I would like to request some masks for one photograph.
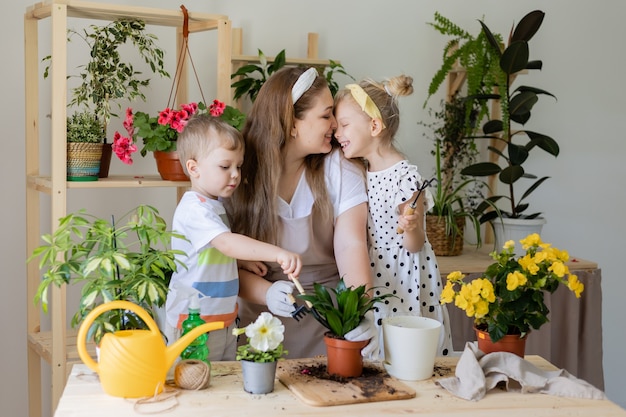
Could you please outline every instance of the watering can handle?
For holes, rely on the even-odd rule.
[[[88,331],[95,319],[101,314],[107,311],[119,309],[122,310],[130,310],[139,316],[146,324],[152,333],[160,336],[160,332],[157,325],[148,312],[136,304],[128,301],[118,300],[102,304],[93,309],[85,318],[79,329],[77,336],[77,350],[82,361],[91,369],[98,372],[98,365],[89,354],[86,349],[86,340]]]

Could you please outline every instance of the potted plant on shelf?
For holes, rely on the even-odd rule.
[[[367,345],[369,341],[356,342],[345,339],[345,335],[358,326],[364,318],[367,312],[374,309],[376,303],[395,295],[389,294],[382,294],[374,296],[369,295],[364,285],[357,287],[347,287],[342,277],[338,282],[335,288],[326,287],[314,282],[314,292],[310,294],[299,294],[298,297],[306,301],[314,318],[328,330],[324,337],[327,350],[327,374],[343,377],[351,377],[360,376],[363,368],[361,349]]]
[[[285,49],[281,50],[275,57],[272,62],[268,62],[268,60],[264,53],[259,49],[258,54],[259,63],[244,65],[231,75],[231,79],[236,79],[230,86],[235,89],[233,99],[236,101],[245,97],[249,98],[251,102],[254,102],[259,91],[267,79],[274,73],[287,64]],[[339,85],[334,78],[335,73],[342,74],[354,80],[352,76],[346,72],[343,66],[338,61],[329,60],[329,65],[322,68],[318,67],[318,71],[327,81],[333,97],[339,89]]]
[[[468,283],[463,281],[464,275],[459,271],[454,271],[447,276],[447,281],[441,295],[441,304],[452,303],[466,312],[468,317],[473,317],[477,336],[479,349],[486,353],[498,350],[513,352],[523,357],[525,340],[531,329],[537,330],[548,321],[549,310],[544,301],[544,292],[553,293],[562,283],[579,298],[585,287],[575,275],[571,274],[566,264],[569,258],[567,251],[561,250],[541,241],[540,234],[532,234],[519,241],[526,254],[519,257],[515,257],[515,241],[509,241],[505,243],[501,252],[492,251],[491,256],[495,262],[488,266],[482,277],[477,278]]]
[[[134,113],[130,107],[126,112],[126,117],[123,123],[127,136],[123,136],[117,130],[114,135],[113,151],[124,163],[132,164],[132,153],[137,150],[136,144],[140,139],[144,145],[139,152],[143,156],[152,151],[157,162],[157,167],[163,179],[177,181],[185,181],[189,179],[185,174],[176,153],[176,140],[189,119],[196,114],[208,113],[215,117],[219,117],[240,131],[245,123],[245,115],[237,109],[218,100],[214,100],[208,108],[203,102],[182,104],[178,110],[167,108],[159,112],[155,117],[143,112]]]
[[[468,121],[473,124],[467,125],[465,99],[455,98],[450,102],[443,102],[441,110],[434,114],[438,122],[426,126],[430,127],[434,136],[435,175],[436,183],[433,198],[434,206],[427,212],[426,219],[427,234],[436,256],[450,256],[459,255],[462,251],[464,240],[464,232],[467,219],[472,224],[475,232],[476,245],[480,246],[482,242],[480,230],[479,217],[477,210],[482,208],[472,204],[477,198],[482,196],[482,189],[485,184],[481,181],[461,175],[460,171],[465,167],[476,161],[478,151],[473,141],[467,140],[468,135],[474,128],[478,110],[473,110]]]
[[[60,219],[58,226],[52,234],[46,234],[41,237],[45,243],[34,250],[28,261],[39,258],[39,267],[44,273],[35,295],[35,301],[41,303],[43,310],[47,313],[48,291],[51,285],[82,284],[79,308],[70,321],[73,327],[81,323],[87,315],[100,304],[115,300],[131,301],[149,311],[154,307],[163,307],[167,295],[169,280],[178,267],[186,267],[174,257],[183,253],[168,248],[172,237],[183,238],[180,234],[167,230],[165,221],[154,207],[141,205],[127,213],[116,221],[114,217],[109,221],[88,214],[83,210],[68,215]],[[127,329],[145,328],[145,324],[133,313],[125,310],[111,310],[99,316],[89,331],[89,336],[97,345],[104,333]]]
[[[245,327],[233,329],[233,335],[238,336],[246,333],[247,343],[238,347],[236,359],[241,361],[244,387],[245,391],[254,394],[265,394],[273,391],[277,361],[289,352],[283,349],[284,331],[284,326],[280,320],[267,312],[262,312],[254,322]]]
[[[501,81],[498,87],[498,94],[485,94],[475,96],[478,101],[499,100],[501,118],[487,121],[482,128],[485,137],[493,140],[496,144],[489,147],[496,161],[501,161],[502,165],[496,162],[479,162],[463,169],[462,174],[472,176],[486,176],[497,175],[498,180],[508,190],[508,194],[491,196],[491,201],[506,200],[509,209],[500,208],[500,212],[491,211],[482,216],[481,222],[492,220],[494,228],[497,246],[501,246],[503,242],[520,236],[508,231],[502,234],[504,225],[511,224],[518,229],[530,221],[531,231],[540,231],[545,220],[540,217],[541,213],[527,213],[529,205],[524,200],[549,177],[545,176],[538,179],[535,175],[525,171],[524,167],[533,149],[540,149],[556,157],[559,153],[559,147],[555,140],[544,134],[528,130],[513,130],[513,123],[524,125],[530,120],[532,107],[537,103],[539,95],[554,95],[544,90],[529,86],[511,87],[519,71],[542,69],[542,61],[529,61],[529,42],[541,26],[545,13],[536,9],[524,16],[516,27],[512,28],[507,47],[503,48],[486,24],[480,20],[483,32],[489,42],[492,52],[498,56],[498,69]],[[536,180],[520,195],[514,186],[522,179]],[[529,233],[525,230],[521,230],[521,237]],[[524,143],[521,138],[527,138]]]
[[[119,50],[130,42],[136,49],[136,55],[142,59],[152,72],[164,77],[169,77],[163,63],[164,51],[155,44],[157,39],[155,35],[145,32],[145,21],[134,19],[120,19],[103,26],[91,25],[79,31],[68,29],[68,43],[75,35],[86,43],[90,52],[90,59],[87,64],[79,66],[80,73],[69,77],[79,79],[81,84],[71,89],[71,99],[67,106],[92,106],[105,133],[104,140],[104,154],[108,156],[108,161],[103,160],[101,177],[107,177],[111,153],[110,145],[106,140],[106,133],[111,117],[118,117],[111,105],[115,103],[121,110],[121,102],[134,100],[138,98],[145,101],[143,90],[149,86],[150,79],[137,70],[130,61],[123,61]],[[49,67],[44,69],[44,78],[48,77]],[[46,56],[43,61],[51,60],[51,56]]]
[[[104,130],[95,113],[87,110],[76,112],[67,118],[66,127],[67,157],[67,181],[97,181],[99,176],[100,164],[103,144]]]

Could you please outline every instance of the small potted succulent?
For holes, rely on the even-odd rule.
[[[277,362],[280,358],[288,353],[283,347],[284,333],[285,327],[278,318],[267,312],[262,312],[254,322],[245,327],[233,329],[233,335],[238,336],[245,334],[247,338],[247,343],[238,347],[236,359],[241,361],[244,385],[245,391],[254,394],[265,394],[273,391],[276,372]]]
[[[93,111],[84,110],[82,111],[77,111],[67,118],[66,128],[67,156],[67,181],[98,181],[103,143],[105,135],[102,125]]]
[[[76,284],[82,284],[80,303],[71,323],[73,327],[79,325],[91,311],[101,304],[115,300],[131,301],[152,313],[154,307],[164,306],[171,274],[179,267],[186,267],[174,257],[184,253],[168,248],[172,237],[184,239],[182,235],[167,230],[165,221],[154,207],[141,205],[122,216],[108,221],[89,214],[82,210],[61,218],[55,232],[41,236],[44,243],[35,249],[28,260],[39,259],[39,267],[44,273],[35,296],[35,302],[41,303],[43,310],[47,312],[49,287]],[[104,333],[127,329],[145,328],[145,324],[132,312],[120,310],[111,310],[99,316],[89,331],[89,338],[98,344]]]
[[[524,256],[516,257],[514,250],[516,242],[509,241],[505,243],[501,252],[492,251],[491,256],[495,262],[487,267],[483,275],[468,282],[463,281],[465,276],[459,271],[454,271],[447,276],[447,281],[441,295],[441,304],[453,303],[466,312],[468,317],[473,317],[478,341],[478,347],[486,353],[497,350],[511,351],[523,357],[523,346],[527,335],[533,329],[537,330],[548,321],[549,310],[544,301],[544,292],[554,293],[563,284],[579,298],[585,287],[578,279],[576,275],[571,274],[566,264],[569,258],[567,251],[561,250],[543,242],[539,234],[530,234],[519,242],[525,252]],[[488,342],[501,343],[506,349],[491,346]],[[521,341],[520,350],[508,350]]]
[[[338,282],[335,288],[326,287],[318,283],[314,283],[313,293],[307,294],[299,294],[298,297],[306,301],[314,318],[328,330],[324,337],[327,350],[327,372],[331,375],[342,377],[355,377],[361,375],[363,367],[361,351],[369,342],[369,340],[359,342],[346,340],[345,335],[358,326],[365,317],[366,313],[374,309],[376,304],[393,295],[385,294],[371,296],[363,285],[356,287],[347,287],[342,277]]]

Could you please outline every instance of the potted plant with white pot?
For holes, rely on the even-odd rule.
[[[476,95],[476,100],[499,100],[501,118],[487,121],[482,128],[485,137],[497,142],[488,148],[500,162],[479,162],[463,169],[462,174],[472,176],[487,176],[496,175],[500,183],[507,189],[508,193],[490,197],[490,202],[506,202],[498,212],[494,210],[486,213],[481,218],[481,222],[492,221],[496,240],[496,247],[501,247],[505,241],[512,240],[516,241],[533,232],[540,232],[545,221],[539,212],[528,213],[529,204],[524,200],[549,177],[545,176],[539,178],[524,169],[524,164],[528,162],[532,151],[542,150],[555,157],[559,155],[559,147],[556,141],[543,133],[524,129],[514,129],[514,123],[525,126],[531,116],[531,110],[538,101],[539,95],[555,96],[540,88],[522,85],[514,89],[513,84],[519,71],[542,69],[542,61],[529,59],[529,42],[541,26],[545,13],[537,9],[524,16],[517,25],[513,27],[506,47],[502,46],[484,22],[479,21],[492,49],[499,57],[500,82],[497,94]],[[532,184],[521,193],[516,186],[520,185],[519,180],[533,180]],[[529,223],[531,230],[524,228]],[[509,224],[512,228],[505,229]]]
[[[267,312],[262,312],[254,322],[245,327],[232,329],[233,335],[238,336],[245,334],[247,338],[247,343],[239,346],[237,350],[236,359],[241,361],[244,390],[253,394],[265,394],[273,391],[278,360],[288,353],[283,347],[284,333],[285,327],[278,318]]]

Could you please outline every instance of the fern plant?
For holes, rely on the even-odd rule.
[[[437,92],[449,73],[454,69],[457,63],[466,71],[466,96],[471,97],[492,92],[497,85],[503,85],[504,81],[501,71],[497,70],[499,59],[498,54],[494,52],[483,30],[476,37],[439,13],[435,11],[434,22],[428,24],[443,35],[451,37],[444,48],[442,65],[432,78],[428,90],[428,96],[424,104],[424,108],[429,99]],[[477,120],[481,120],[490,111],[484,102],[479,108]],[[466,117],[468,121],[472,110],[469,100],[466,109]],[[468,123],[466,136],[471,135],[473,127]],[[495,41],[502,42],[502,37],[498,34],[494,34]],[[460,92],[454,92],[455,96]]]

